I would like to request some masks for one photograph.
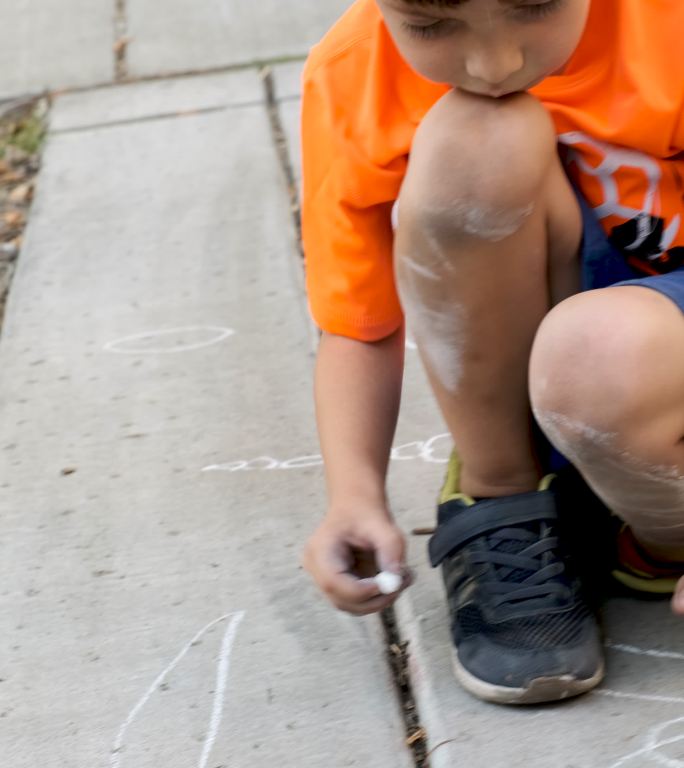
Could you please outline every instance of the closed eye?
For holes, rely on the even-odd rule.
[[[452,19],[442,19],[426,24],[418,24],[407,22],[402,22],[402,27],[410,36],[420,39],[426,39],[435,38],[447,34],[455,28],[460,23],[456,20]]]
[[[525,19],[534,20],[542,18],[552,14],[565,4],[565,0],[548,0],[545,2],[519,6],[515,9],[515,13]]]

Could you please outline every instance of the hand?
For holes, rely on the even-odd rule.
[[[305,547],[303,563],[321,590],[338,609],[357,615],[365,615],[383,610],[393,604],[399,595],[411,582],[410,574],[405,565],[405,541],[402,533],[392,520],[388,511],[384,509],[357,508],[353,510],[330,510]],[[401,588],[393,595],[382,595],[373,577],[380,571],[388,571],[402,575],[403,581]]]

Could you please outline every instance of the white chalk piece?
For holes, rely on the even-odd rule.
[[[391,572],[379,572],[375,577],[375,581],[381,593],[387,595],[396,593],[400,588],[403,581],[402,576]]]

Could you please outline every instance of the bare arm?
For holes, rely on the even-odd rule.
[[[315,386],[317,420],[322,451],[325,463],[329,502],[331,506],[344,505],[353,499],[361,499],[381,505],[385,504],[385,476],[399,408],[404,357],[404,334],[402,328],[391,336],[378,342],[366,343],[343,337],[324,334],[321,340],[317,360]]]
[[[328,495],[328,511],[323,521],[308,543],[305,555],[305,564],[321,588],[338,608],[360,614],[380,610],[390,604],[396,596],[381,596],[374,582],[360,577],[368,575],[363,566],[364,561],[375,561],[379,569],[400,572],[404,565],[404,538],[392,521],[386,500],[385,481],[389,457],[399,408],[404,356],[404,328],[381,341],[369,343],[327,334],[322,337],[317,360],[315,383],[317,422],[325,466]]]

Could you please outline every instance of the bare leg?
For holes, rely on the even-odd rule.
[[[416,134],[409,170],[401,193],[395,251],[397,280],[408,323],[413,332],[435,394],[463,462],[462,491],[475,496],[498,496],[536,489],[540,472],[533,442],[528,394],[527,367],[534,334],[552,304],[578,290],[577,252],[581,235],[581,219],[577,203],[558,159],[553,128],[545,110],[531,96],[519,95],[496,101],[454,93],[447,94],[428,115]]]
[[[643,546],[659,559],[684,562],[684,314],[666,297],[647,288],[627,286],[594,291],[571,298],[554,309],[541,326],[535,344],[530,367],[531,396],[538,421],[552,442],[569,457],[608,507],[628,523]]]

